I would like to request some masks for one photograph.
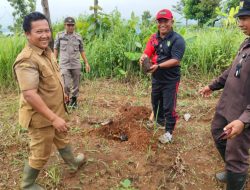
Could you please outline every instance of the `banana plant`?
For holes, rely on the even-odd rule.
[[[227,27],[234,26],[237,24],[237,20],[234,17],[234,15],[238,13],[239,9],[239,6],[235,7],[232,7],[229,12],[230,13],[226,13],[222,11],[219,7],[216,7],[216,13],[220,16],[222,17],[223,21],[223,25]]]

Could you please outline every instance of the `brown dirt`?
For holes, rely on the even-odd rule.
[[[172,144],[161,145],[157,139],[164,131],[147,127],[146,123],[151,112],[150,105],[150,89],[139,84],[130,85],[109,80],[92,82],[85,81],[81,90],[82,94],[79,100],[79,109],[70,112],[70,120],[69,125],[71,129],[69,134],[75,153],[84,152],[88,162],[76,173],[71,175],[55,149],[52,153],[51,158],[39,176],[38,182],[49,190],[119,190],[218,190],[225,188],[214,179],[214,173],[223,169],[223,163],[215,148],[210,132],[210,124],[218,97],[216,96],[210,99],[202,99],[194,93],[200,85],[192,81],[186,81],[181,84],[177,108],[180,118],[174,133],[174,140]],[[0,110],[1,116],[0,127],[0,190],[18,189],[24,163],[28,155],[28,140],[27,133],[17,127],[17,120],[18,98],[16,94],[1,94],[0,98],[6,101],[0,103]],[[122,188],[121,182],[128,178],[131,183],[131,188]],[[191,113],[191,118],[187,123],[183,118],[184,113]],[[121,141],[118,137],[123,134],[128,136],[128,141]]]
[[[119,141],[127,141],[127,143],[126,143],[131,149],[136,150],[145,150],[148,146],[152,137],[152,132],[149,131],[146,127],[145,121],[148,121],[148,116],[150,115],[151,111],[150,109],[142,106],[134,107],[136,106],[125,105],[119,109],[119,113],[120,112],[118,116],[116,116],[114,120],[110,120],[110,123],[107,124],[93,132],[96,133],[101,136],[105,138],[114,140]],[[127,137],[128,140],[124,139]]]

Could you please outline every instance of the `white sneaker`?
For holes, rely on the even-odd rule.
[[[168,132],[166,132],[166,133],[160,136],[158,140],[163,144],[170,143],[172,142],[172,134],[171,134]]]

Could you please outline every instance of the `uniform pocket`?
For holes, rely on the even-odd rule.
[[[41,70],[40,84],[43,89],[51,91],[49,90],[51,90],[55,89],[57,85],[56,82],[55,74],[53,73],[49,67],[45,66],[43,66]]]
[[[73,42],[74,51],[79,51],[79,42]]]
[[[68,42],[63,40],[61,40],[60,45],[60,50],[62,51],[66,51]]]

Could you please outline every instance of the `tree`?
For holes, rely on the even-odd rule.
[[[36,5],[36,1],[34,0],[7,0],[14,9],[14,12],[12,14],[15,19],[14,25],[7,27],[13,32],[20,32],[22,28],[22,24],[24,16],[25,16],[29,13],[35,10]]]
[[[41,0],[41,4],[43,8],[43,12],[44,14],[47,18],[49,22],[50,27],[51,26],[51,22],[50,15],[49,7],[48,0]]]
[[[90,10],[94,10],[94,15],[93,13],[94,17],[94,25],[90,28],[94,28],[94,30],[92,30],[96,33],[94,34],[98,34],[100,31],[100,23],[98,21],[98,10],[102,10],[102,9],[98,4],[98,0],[94,0],[94,6],[90,6]]]
[[[181,1],[177,2],[177,4],[172,6],[172,7],[174,11],[175,12],[181,15],[185,18],[186,22],[186,27],[188,24],[188,19],[185,17],[184,12],[184,6],[185,0],[179,0]]]
[[[150,11],[146,10],[148,11],[144,11],[141,17],[142,18],[142,22],[147,26],[149,26],[151,17],[152,17],[150,13]]]
[[[211,19],[213,19],[217,17],[217,15],[215,12],[215,7],[218,7],[220,4],[221,0],[184,0],[184,8],[183,10],[184,14],[187,19],[193,19],[198,21],[198,25],[201,26],[202,26]]]

